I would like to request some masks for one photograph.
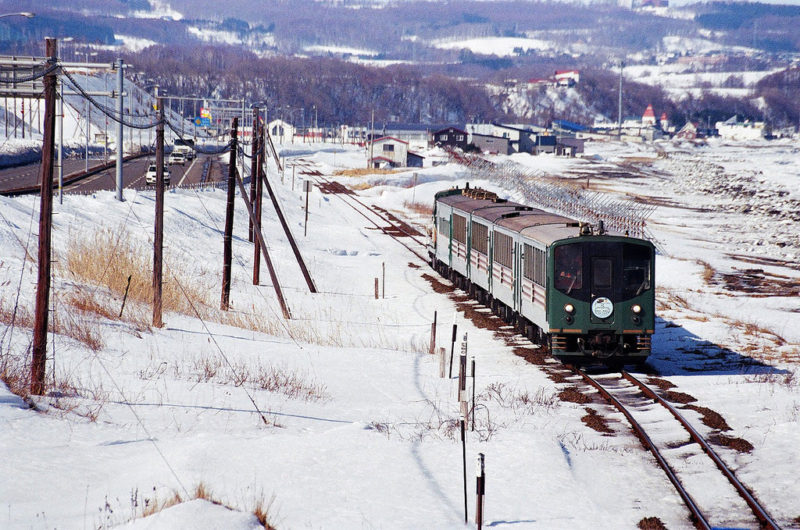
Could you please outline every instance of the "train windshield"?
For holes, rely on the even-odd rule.
[[[573,291],[581,289],[583,284],[582,273],[582,249],[580,244],[569,244],[556,247],[554,256],[555,274],[555,288],[567,294],[571,294]]]
[[[639,295],[651,288],[651,253],[649,248],[641,245],[625,244],[623,248],[623,298],[628,299]]]

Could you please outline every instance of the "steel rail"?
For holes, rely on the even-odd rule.
[[[674,472],[660,453],[654,443],[646,433],[643,428],[633,417],[626,407],[600,384],[581,369],[574,369],[574,371],[584,379],[587,383],[593,387],[618,410],[627,418],[636,435],[655,458],[659,465],[664,471],[691,513],[694,521],[697,525],[705,530],[711,530],[712,527],[692,498],[682,485]]]
[[[350,197],[359,205],[364,209],[386,222],[391,226],[407,235],[401,228],[382,216],[382,215],[370,208],[362,202],[349,195],[338,193],[336,195],[342,202],[350,207],[387,235],[394,239],[422,261],[424,263],[428,263],[428,259],[419,253],[397,237],[388,232],[386,228],[381,226],[352,203],[345,200],[344,196]],[[312,175],[319,185],[320,181],[327,183],[331,183],[333,181]]]
[[[396,225],[393,221],[378,211],[374,208],[367,205],[360,201],[355,194],[347,196],[359,204],[395,228],[406,236],[424,247],[425,243],[419,240],[417,236],[405,230],[400,226]],[[333,182],[323,177],[317,177],[323,179],[327,183]]]
[[[654,400],[667,409],[672,415],[690,434],[691,439],[695,441],[712,460],[749,506],[760,523],[762,528],[779,529],[780,527],[737,478],[705,440],[674,407],[646,385],[624,370],[620,372],[622,377],[640,389],[645,396]]]

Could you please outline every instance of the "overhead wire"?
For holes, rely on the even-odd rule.
[[[52,60],[48,60],[49,66],[42,70],[25,77],[20,78],[16,77],[8,78],[4,77],[0,77],[0,83],[5,84],[17,84],[29,82],[43,77],[59,69],[60,65]]]
[[[120,115],[118,111],[113,111],[101,104],[84,89],[72,76],[67,70],[61,69],[62,73],[66,76],[69,85],[76,90],[95,107],[109,118],[116,122],[128,127],[138,129],[147,129],[155,127],[162,121],[160,120],[151,121],[145,124],[136,124],[125,120],[124,116],[126,116],[138,119],[146,118],[148,116],[138,116],[131,114],[127,114]]]

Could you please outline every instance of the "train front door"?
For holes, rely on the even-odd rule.
[[[599,323],[614,324],[614,284],[615,273],[617,275],[619,257],[609,253],[607,256],[595,255],[591,258],[590,271],[591,304],[590,319],[592,323]]]

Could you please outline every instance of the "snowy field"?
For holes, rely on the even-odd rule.
[[[495,528],[634,528],[645,518],[656,517],[669,528],[693,528],[678,495],[623,421],[603,403],[576,404],[558,396],[573,383],[555,382],[544,367],[530,364],[513,353],[514,345],[464,318],[464,304],[432,289],[430,268],[343,203],[340,196],[311,192],[307,237],[303,237],[305,198],[288,173],[283,182],[270,162],[269,175],[320,293],[310,295],[268,199],[264,207],[264,231],[293,320],[283,321],[264,263],[259,286],[252,286],[252,257],[243,202],[236,198],[231,312],[219,312],[225,197],[222,191],[171,190],[165,200],[166,285],[195,305],[165,314],[165,328],[151,328],[149,304],[129,299],[120,319],[121,294],[86,280],[68,263],[76,247],[96,245],[98,263],[132,248],[147,262],[152,251],[153,193],[127,190],[122,204],[109,191],[92,196],[68,196],[54,208],[53,320],[81,333],[58,333],[48,338],[48,395],[31,399],[38,411],[0,385],[0,529],[105,528],[258,528],[253,512],[260,506],[276,528],[464,528],[463,478],[455,379],[438,377],[438,360],[426,352],[434,311],[438,316],[438,346],[447,347],[453,320],[476,361],[477,422],[466,438],[469,519],[474,519],[474,462],[479,452],[486,454],[485,526]],[[797,441],[800,437],[800,230],[800,152],[795,141],[756,144],[588,143],[583,159],[519,155],[501,159],[537,169],[540,176],[626,200],[658,204],[647,225],[661,249],[657,262],[659,316],[651,364],[661,378],[723,418],[728,430],[706,426],[699,411],[683,410],[703,434],[746,440],[750,451],[723,447],[718,452],[784,528],[800,527]],[[421,213],[437,191],[467,183],[463,168],[450,164],[418,170],[415,187],[412,171],[359,177],[330,177],[339,169],[365,166],[365,151],[347,146],[299,145],[282,147],[288,165],[297,164],[297,177],[312,169],[356,189],[361,199],[409,220],[425,232],[429,214]],[[32,338],[30,327],[8,325],[18,296],[20,318],[33,312],[36,273],[35,254],[38,201],[34,197],[0,198],[0,364],[8,374],[25,366]],[[590,409],[609,416],[613,434],[598,433],[582,421]],[[199,489],[231,509],[200,499],[182,503],[141,518],[177,496],[190,501]],[[383,297],[374,298],[374,282],[386,268]],[[128,270],[99,264],[105,275],[126,275]],[[105,310],[74,303],[90,298]],[[469,183],[503,191],[493,181]],[[692,474],[693,462],[680,471]]]

